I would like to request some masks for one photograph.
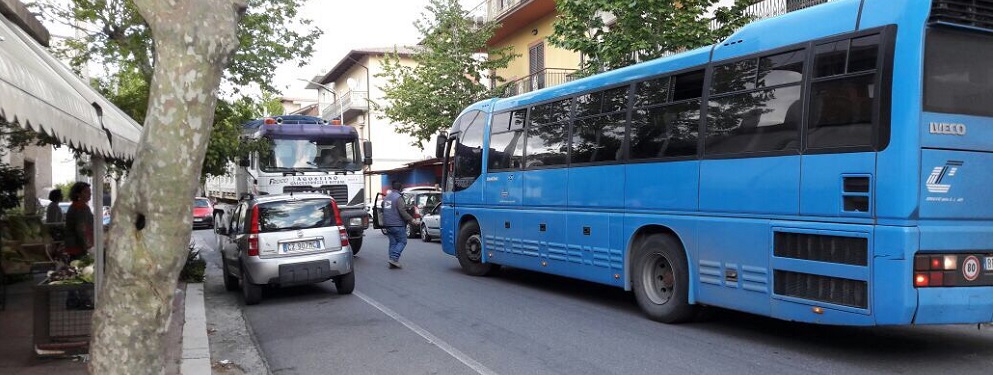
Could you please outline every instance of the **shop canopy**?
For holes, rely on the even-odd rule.
[[[5,17],[0,16],[0,119],[35,131],[44,132],[57,138],[63,143],[92,154],[107,158],[130,159],[134,157],[141,134],[141,127],[49,53],[34,39]]]

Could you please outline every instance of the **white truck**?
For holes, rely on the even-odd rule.
[[[354,127],[342,125],[333,125],[322,119],[310,116],[287,115],[260,119],[245,123],[241,140],[248,141],[264,139],[269,147],[240,160],[238,165],[229,164],[227,175],[207,178],[204,188],[207,195],[220,201],[235,202],[248,195],[260,195],[299,192],[316,192],[332,196],[338,204],[341,217],[346,228],[353,253],[357,253],[361,247],[364,231],[369,227],[369,215],[366,209],[363,176],[363,166],[372,164],[370,141],[361,142],[361,153],[358,133]],[[217,210],[216,215],[223,214],[223,210]]]

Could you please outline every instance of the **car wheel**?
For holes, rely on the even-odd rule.
[[[673,237],[661,234],[653,234],[641,241],[634,250],[632,258],[632,286],[637,302],[643,311],[650,319],[666,323],[678,323],[690,320],[696,315],[696,306],[688,303],[688,289],[689,285],[687,259],[682,247]]]
[[[254,305],[260,303],[262,296],[262,286],[253,283],[245,267],[242,267],[241,272],[241,287],[244,300],[246,305]]]
[[[474,276],[481,276],[491,274],[495,272],[499,269],[499,265],[482,262],[483,246],[478,223],[471,221],[464,224],[460,229],[456,246],[456,256],[464,273]]]
[[[332,279],[335,284],[337,293],[341,295],[351,294],[354,290],[355,284],[355,280],[354,269],[353,272],[343,275],[337,276]]]
[[[423,242],[430,242],[432,238],[431,237],[428,233],[427,230],[425,223],[420,226],[420,236]]]
[[[356,239],[349,239],[349,243],[354,257],[360,250],[363,242],[363,237],[360,237]]]
[[[225,289],[228,291],[234,291],[238,290],[239,285],[239,281],[237,277],[231,274],[226,261],[222,253],[222,272]]]
[[[417,236],[417,233],[415,228],[413,224],[407,224],[405,228],[407,238],[413,238]]]

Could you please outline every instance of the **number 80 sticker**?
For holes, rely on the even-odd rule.
[[[962,267],[962,272],[965,279],[969,281],[973,281],[977,279],[979,275],[980,266],[979,259],[974,256],[967,256],[963,262]]]

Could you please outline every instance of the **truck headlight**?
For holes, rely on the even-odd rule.
[[[348,226],[361,226],[363,223],[363,221],[361,217],[352,217],[354,218],[350,218],[348,222]]]

